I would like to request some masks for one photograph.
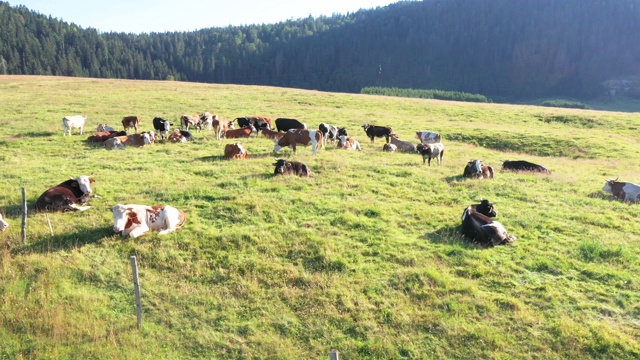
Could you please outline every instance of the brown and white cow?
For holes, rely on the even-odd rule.
[[[171,142],[178,143],[184,143],[188,141],[187,137],[185,137],[180,129],[174,129],[170,136],[169,134],[168,140]]]
[[[225,159],[229,160],[232,159],[241,159],[249,157],[249,153],[246,147],[245,147],[239,143],[234,143],[232,144],[227,144],[225,147]]]
[[[214,120],[218,120],[218,115],[216,114],[212,114],[208,112],[199,115],[200,119],[201,125],[201,127],[205,129],[206,130],[211,130],[213,127],[213,122]]]
[[[97,132],[93,135],[89,136],[87,139],[88,142],[91,142],[102,143],[111,138],[114,133],[117,133],[114,131],[108,131],[104,132]]]
[[[398,150],[405,152],[415,152],[416,150],[415,146],[410,142],[408,141],[401,140],[399,139],[397,134],[391,134],[390,141],[391,144],[396,145]]]
[[[339,148],[349,150],[356,150],[361,151],[362,149],[359,142],[352,138],[343,135],[339,137],[338,146]]]
[[[301,162],[293,161],[288,161],[283,159],[279,159],[271,165],[275,166],[274,172],[274,176],[281,175],[295,175],[305,177],[309,177],[312,173],[309,167],[305,164]]]
[[[122,124],[123,126],[125,131],[128,131],[128,129],[133,128],[135,129],[135,133],[139,132],[138,131],[139,126],[141,122],[141,118],[137,116],[124,116],[122,120]]]
[[[227,139],[238,138],[249,138],[252,133],[257,131],[256,130],[253,126],[245,126],[245,127],[238,129],[228,130],[225,132],[225,136]]]
[[[442,139],[440,134],[436,133],[437,132],[425,131],[419,131],[415,133],[417,138],[421,143],[426,144],[440,143]]]
[[[429,167],[432,158],[435,158],[439,165],[442,163],[444,154],[444,146],[442,143],[428,144],[421,144],[423,143],[417,145],[417,151],[422,155],[423,159],[423,165],[428,161]]]
[[[212,125],[215,134],[216,140],[220,140],[225,135],[228,130],[232,129],[231,126],[234,126],[233,125],[232,121],[227,121],[229,120],[220,118],[216,115],[214,119],[212,121]]]
[[[1,213],[0,216],[0,231],[5,231],[6,229],[9,225],[9,223],[5,221]]]
[[[468,178],[481,179],[485,178],[490,179],[494,178],[494,171],[493,167],[488,165],[484,165],[481,160],[473,160],[468,162],[463,171],[463,177]]]
[[[198,130],[200,131],[202,126],[202,121],[199,115],[189,115],[183,114],[181,117],[181,128],[189,131],[189,127],[194,127]]]
[[[385,152],[395,152],[398,148],[397,146],[391,143],[385,143],[383,146],[382,150]]]
[[[122,236],[138,237],[150,231],[158,231],[158,235],[163,235],[174,231],[183,226],[186,220],[184,212],[168,205],[162,206],[151,206],[131,204],[119,204],[109,207],[113,214],[114,224],[113,231],[120,232]]]
[[[67,132],[72,136],[72,128],[78,128],[81,136],[83,133],[83,128],[86,121],[86,117],[79,115],[75,115],[73,116],[67,116],[63,117],[62,121],[63,127],[63,136],[66,136]]]
[[[90,185],[96,181],[88,176],[83,175],[76,178],[72,178],[53,187],[44,192],[37,200],[35,206],[38,211],[68,211],[75,210],[84,211],[90,208],[90,206],[79,206],[88,203],[93,194]]]
[[[141,147],[147,145],[153,144],[155,141],[155,136],[154,132],[145,132],[138,134],[133,134],[126,136],[118,136],[110,138],[104,142],[105,147],[109,150],[122,149],[126,146]]]
[[[275,145],[273,151],[276,152],[287,146],[291,148],[294,154],[296,153],[296,146],[301,145],[305,146],[312,145],[312,154],[316,155],[318,146],[323,147],[323,137],[322,132],[318,130],[296,129],[291,129],[285,133],[281,139],[275,141]]]
[[[616,179],[612,179],[606,180],[602,190],[610,193],[616,198],[622,201],[636,202],[640,200],[640,186],[634,183],[628,182],[618,182],[616,177]]]

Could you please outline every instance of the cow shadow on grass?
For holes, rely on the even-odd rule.
[[[43,131],[39,132],[27,132],[18,134],[17,137],[35,138],[40,137],[49,137],[54,136],[60,133],[55,132],[47,131],[46,131]]]
[[[39,254],[63,251],[68,251],[82,247],[88,244],[98,243],[103,239],[115,235],[111,226],[104,226],[102,227],[82,227],[78,228],[73,232],[54,234],[53,238],[50,234],[40,235],[36,237],[29,237],[29,232],[27,228],[27,245],[19,246],[12,250],[13,255],[34,254]]]
[[[462,238],[460,225],[447,225],[431,232],[425,233],[423,236],[424,239],[432,243],[437,244],[457,245],[466,248],[483,248]]]

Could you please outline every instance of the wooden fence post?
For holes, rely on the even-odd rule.
[[[133,274],[133,278],[135,297],[136,304],[137,320],[137,326],[139,330],[142,325],[142,318],[141,301],[139,285],[137,263],[136,256],[131,256],[130,259]]]
[[[339,354],[338,350],[332,349],[329,354],[329,359],[332,360],[339,360]]]
[[[27,241],[26,234],[27,212],[27,208],[26,191],[24,187],[23,186],[21,190],[22,194],[22,224],[21,235],[23,243],[24,244],[26,245]]]

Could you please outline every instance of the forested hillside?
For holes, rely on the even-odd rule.
[[[382,8],[329,17],[308,18],[270,24],[205,29],[199,31],[143,34],[103,33],[95,29],[85,29],[40,14],[24,7],[11,7],[7,2],[0,2],[0,73],[17,74],[37,74],[140,79],[170,79],[218,83],[259,84],[333,91],[356,92],[367,86],[373,86],[461,91],[508,99],[544,96],[560,96],[586,98],[602,94],[605,90],[603,83],[623,84],[621,89],[634,95],[636,78],[640,75],[640,46],[636,35],[640,33],[640,6],[636,0],[476,0],[427,0],[399,2]]]

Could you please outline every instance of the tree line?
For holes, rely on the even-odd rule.
[[[403,1],[383,7],[340,15],[302,18],[277,23],[206,29],[190,32],[142,33],[104,33],[92,28],[85,29],[33,11],[23,6],[11,7],[7,2],[0,2],[0,74],[36,74],[112,78],[195,81],[201,82],[268,85],[355,93],[366,87],[433,89],[486,95],[498,100],[506,100],[544,96],[587,98],[601,94],[603,81],[614,79],[635,79],[640,71],[640,46],[636,38],[640,31],[640,7],[636,0],[426,0],[422,1]]]

